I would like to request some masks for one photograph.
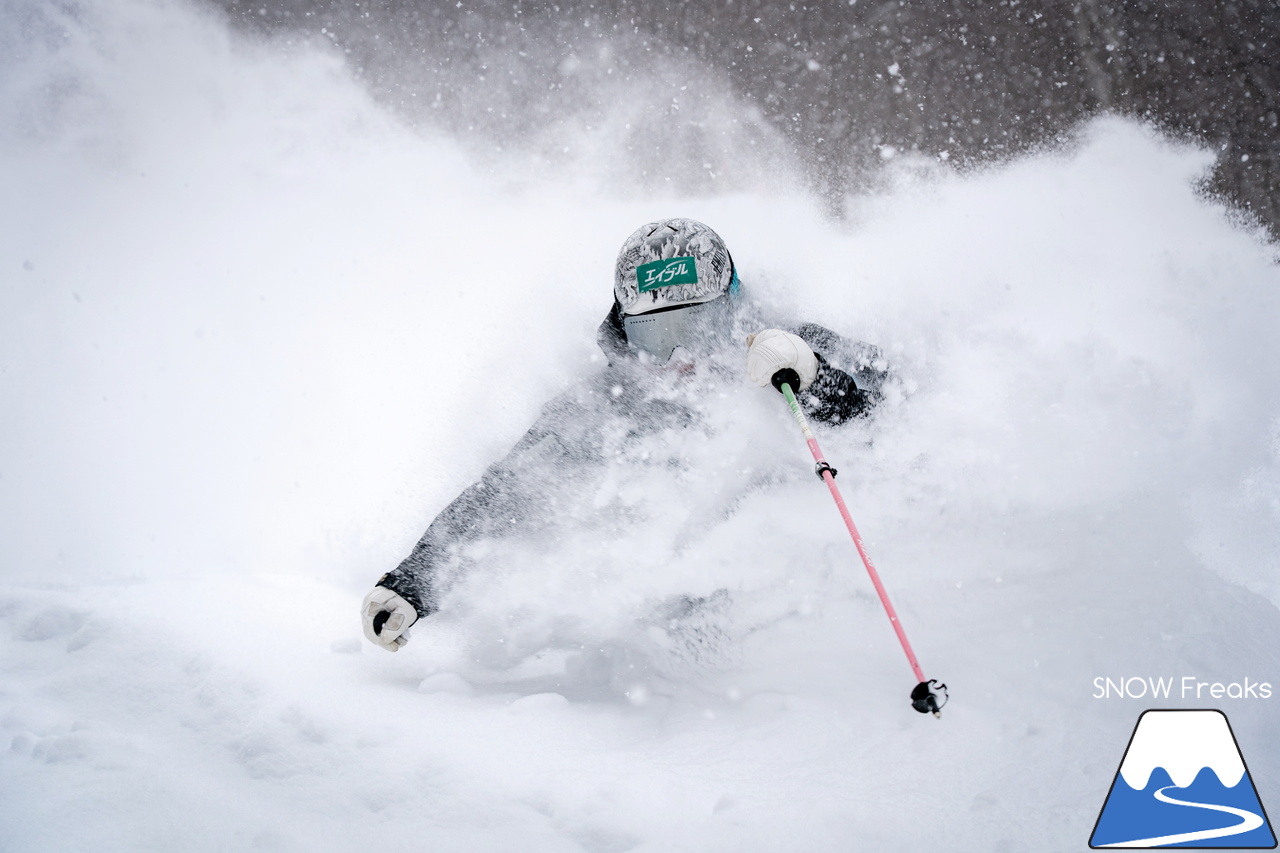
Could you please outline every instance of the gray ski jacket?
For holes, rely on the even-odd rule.
[[[575,486],[597,487],[606,465],[640,441],[663,431],[696,428],[699,420],[698,406],[676,396],[655,392],[654,366],[642,364],[627,343],[617,302],[598,330],[597,340],[609,364],[546,405],[537,421],[504,458],[487,469],[481,480],[466,489],[434,519],[409,555],[377,583],[400,594],[423,618],[437,611],[450,587],[485,561],[470,545],[488,539],[504,539],[545,529],[559,518],[596,513],[602,536],[607,536],[611,525],[625,523],[574,501]],[[816,380],[797,396],[808,416],[823,423],[837,424],[866,415],[881,397],[880,389],[888,373],[877,347],[848,340],[817,324],[801,324],[790,329],[813,348],[819,364]]]

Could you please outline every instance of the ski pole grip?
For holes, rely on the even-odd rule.
[[[800,389],[801,380],[796,370],[792,368],[783,368],[775,373],[771,379],[771,383],[775,389],[781,393],[783,383],[789,385],[792,389],[793,393],[797,393]]]

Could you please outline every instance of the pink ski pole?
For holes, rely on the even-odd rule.
[[[773,376],[772,383],[784,396],[803,433],[816,464],[816,473],[826,484],[836,504],[906,656],[918,683],[911,693],[912,706],[918,711],[939,717],[941,708],[946,702],[946,685],[933,680],[926,679],[899,619],[835,482],[836,471],[826,461],[791,387],[792,383],[799,386],[799,376],[792,369],[783,369]],[[941,705],[933,689],[934,684],[943,694]]]

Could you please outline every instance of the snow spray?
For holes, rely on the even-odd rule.
[[[816,473],[826,484],[836,504],[918,682],[911,694],[912,706],[921,713],[930,713],[940,718],[940,711],[948,697],[946,685],[935,680],[926,679],[904,630],[835,481],[836,471],[826,461],[806,418],[791,388],[792,384],[799,388],[799,376],[790,368],[776,372],[771,382],[784,396],[804,435],[815,462]],[[943,693],[941,703],[934,687]]]

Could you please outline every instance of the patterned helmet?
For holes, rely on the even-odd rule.
[[[615,295],[625,315],[643,314],[663,308],[707,302],[728,293],[735,282],[734,265],[723,240],[708,226],[693,219],[673,218],[647,224],[632,234],[624,244],[618,256],[615,272]]]

